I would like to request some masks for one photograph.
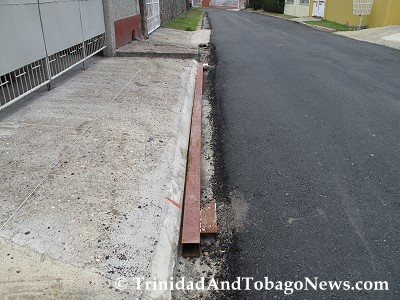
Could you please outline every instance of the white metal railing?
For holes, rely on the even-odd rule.
[[[0,64],[0,111],[32,92],[46,85],[50,85],[51,81],[105,48],[104,16],[99,13],[95,15],[91,12],[93,8],[102,8],[102,0],[94,0],[89,2],[55,2],[54,6],[47,7],[46,14],[41,13],[41,2],[30,2],[25,5],[6,4],[0,9],[0,19],[4,19],[12,23],[8,30],[0,30],[0,39],[7,45],[3,59]],[[20,27],[12,25],[22,23],[17,17],[24,6],[30,13]],[[60,14],[56,11],[62,6],[70,10]],[[69,27],[59,25],[60,21],[71,23]],[[86,23],[82,22],[82,18],[86,18]],[[23,48],[29,42],[28,49]],[[60,26],[64,31],[59,32]],[[87,25],[88,18],[91,24]],[[49,7],[54,11],[49,11]],[[58,14],[58,18],[53,17]]]
[[[2,107],[30,91],[36,88],[38,88],[48,83],[48,79],[46,66],[45,59],[40,60],[32,63],[14,71],[6,74],[0,77],[0,106]]]
[[[53,80],[97,53],[105,48],[105,34],[101,35],[88,40],[81,44],[79,44],[27,65],[1,76],[0,77],[0,111],[29,94],[51,82]]]

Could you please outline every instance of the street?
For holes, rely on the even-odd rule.
[[[290,299],[399,299],[400,287],[400,184],[400,51],[350,39],[297,24],[289,21],[251,13],[209,9],[208,14],[212,28],[211,42],[215,45],[217,61],[215,84],[217,106],[221,107],[219,134],[226,178],[226,184],[235,213],[235,236],[226,268],[232,281],[239,276],[262,280],[266,277],[273,281],[304,281],[305,277],[328,281],[350,281],[352,286],[359,281],[388,281],[389,291],[325,290],[294,291]],[[247,291],[231,291],[221,296],[221,299],[282,299],[285,295],[283,291]]]

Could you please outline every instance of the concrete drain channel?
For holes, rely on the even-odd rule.
[[[215,199],[211,201],[201,209],[200,204],[200,191],[201,163],[202,113],[202,99],[203,77],[203,64],[199,63],[197,71],[194,100],[193,106],[188,155],[187,170],[186,176],[182,228],[181,233],[182,257],[199,257],[201,253],[201,237],[208,235],[216,235],[218,232],[216,210],[216,204]]]

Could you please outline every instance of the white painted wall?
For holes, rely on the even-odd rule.
[[[294,2],[295,3],[291,4],[286,3],[285,6],[284,10],[284,14],[294,16],[300,17],[304,17],[309,16],[309,4],[300,4],[300,0],[294,0]]]

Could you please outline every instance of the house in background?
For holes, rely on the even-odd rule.
[[[310,15],[310,0],[286,0],[285,3],[284,14],[299,17],[305,17]]]
[[[353,26],[359,25],[360,17],[353,14],[353,0],[311,0],[310,6],[312,7],[312,11],[310,15],[323,18],[327,20],[343,24],[347,24]],[[377,27],[400,24],[400,0],[375,0],[373,4],[371,15],[363,17],[363,25],[370,27]]]

